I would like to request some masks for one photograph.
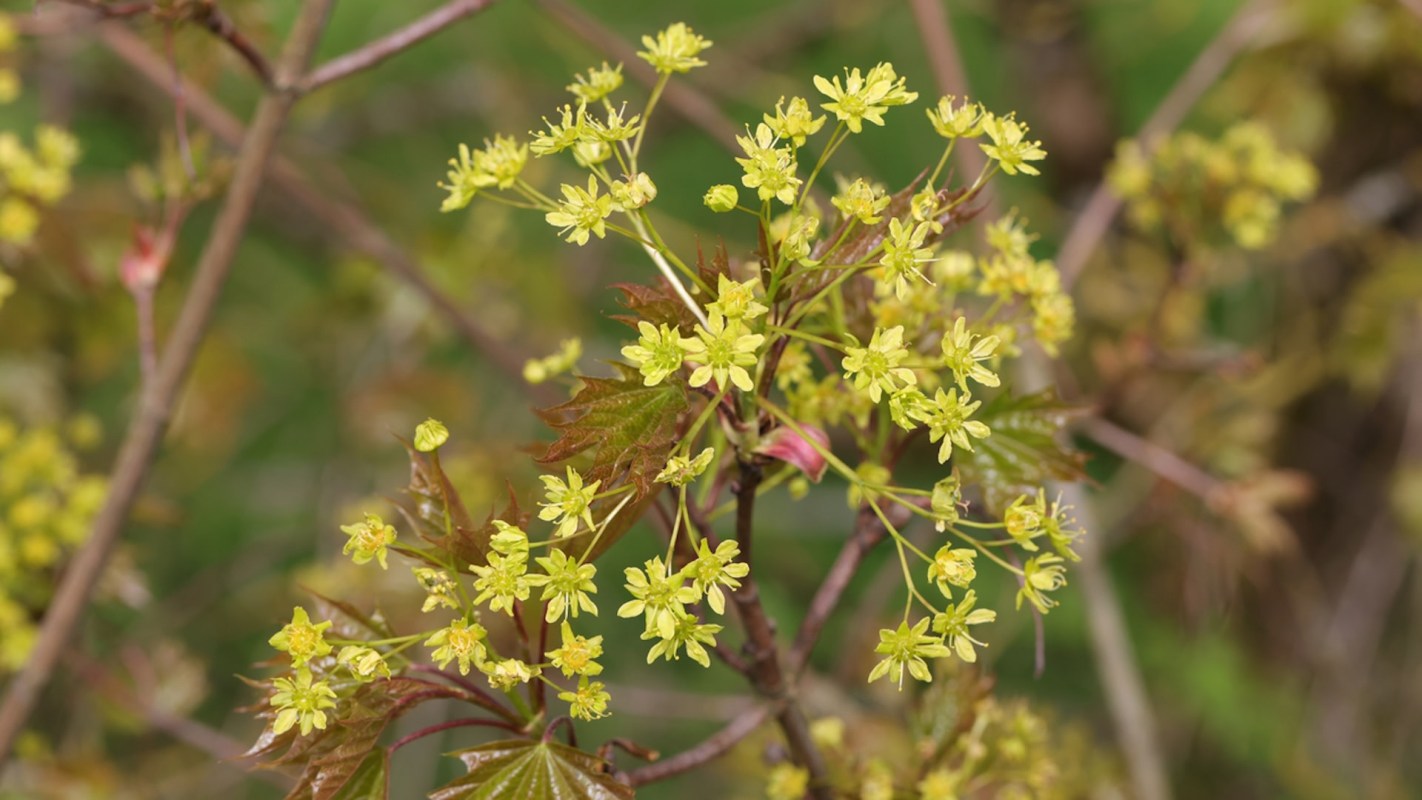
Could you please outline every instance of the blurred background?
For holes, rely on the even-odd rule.
[[[750,232],[700,206],[706,187],[738,179],[725,140],[784,96],[812,94],[811,76],[890,59],[925,105],[948,84],[999,111],[1015,110],[1049,152],[1039,179],[996,181],[995,209],[1016,208],[1042,236],[1033,253],[1058,258],[1077,303],[1077,330],[1054,377],[1080,414],[1072,435],[1091,460],[1081,516],[1104,565],[1072,581],[1045,625],[1040,676],[1032,617],[1004,612],[985,634],[981,676],[942,676],[945,688],[991,680],[998,703],[1026,709],[1061,777],[1046,796],[1135,796],[1110,684],[1112,651],[1139,670],[1159,756],[1175,797],[1418,797],[1422,787],[1422,588],[1414,568],[1422,527],[1422,4],[1384,0],[1007,0],[658,3],[504,0],[386,63],[302,100],[281,143],[285,171],[268,180],[167,439],[94,605],[0,784],[0,797],[282,797],[282,777],[223,760],[255,739],[260,723],[234,709],[254,698],[233,673],[251,674],[305,587],[381,606],[393,621],[418,619],[419,598],[407,574],[351,567],[338,528],[404,486],[408,462],[396,438],[430,415],[453,431],[446,462],[472,509],[493,506],[509,469],[528,487],[537,473],[524,454],[547,438],[517,375],[522,363],[579,336],[594,375],[627,339],[609,283],[650,277],[641,255],[610,239],[570,248],[539,218],[487,203],[442,216],[438,183],[459,143],[539,127],[576,71],[622,59],[639,36],[681,19],[715,42],[708,67],[683,78],[647,134],[660,223],[682,250],[723,239],[733,253],[752,250]],[[29,146],[40,122],[71,130],[81,148],[68,193],[35,211],[36,229],[0,214],[0,486],[14,547],[20,548],[17,475],[105,474],[136,401],[140,365],[134,301],[119,274],[136,225],[161,226],[184,168],[167,81],[181,67],[191,153],[203,177],[154,300],[159,335],[170,328],[211,221],[231,155],[221,119],[246,120],[260,92],[242,62],[195,25],[167,35],[147,17],[101,24],[84,10],[0,0],[18,33],[0,65],[19,85],[0,125]],[[869,559],[813,661],[806,704],[888,750],[913,747],[903,697],[863,685],[880,617],[894,615],[897,563]],[[623,735],[669,754],[697,742],[749,703],[739,676],[682,662],[649,668],[636,648],[607,656],[613,717],[585,729],[594,739]],[[787,632],[854,523],[833,478],[797,505],[781,496],[765,508],[762,595]],[[942,152],[922,117],[854,138],[836,166],[901,187]],[[769,730],[707,770],[640,791],[639,797],[761,797]],[[439,3],[344,0],[321,43],[318,63],[405,24]],[[481,740],[464,728],[400,751],[391,797],[415,797],[461,772],[443,753]],[[260,50],[275,54],[298,4],[276,0],[228,0],[219,5]],[[1263,147],[1311,162],[1314,175],[1251,175],[1230,159]],[[659,544],[639,526],[599,566],[605,575]],[[47,584],[80,533],[69,532],[26,578]],[[985,573],[979,592],[1006,610],[1016,587]],[[1152,124],[1154,154],[1118,146]],[[433,293],[479,324],[478,333],[454,324]],[[398,724],[406,732],[442,719],[429,707]],[[20,648],[15,622],[0,625],[0,653]],[[557,181],[557,166],[534,162],[535,185]],[[1119,615],[1129,649],[1100,630]]]

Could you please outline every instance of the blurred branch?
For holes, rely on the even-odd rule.
[[[364,70],[369,69],[436,34],[445,28],[492,5],[496,0],[450,0],[446,4],[404,27],[346,54],[333,59],[313,70],[298,83],[301,92],[310,92]]]
[[[909,0],[921,42],[930,62],[940,94],[967,97],[970,93],[970,87],[943,0]],[[974,146],[955,147],[954,156],[964,174],[969,177],[979,175],[986,164],[986,156],[973,142]],[[986,187],[981,193],[988,206],[995,205],[995,193]]]
[[[47,0],[51,3],[74,6],[85,9],[106,20],[127,19],[146,14],[169,24],[186,20],[194,22],[222,41],[238,55],[267,88],[273,88],[274,77],[271,65],[263,53],[239,30],[231,19],[217,7],[215,0],[202,0],[170,9],[151,2],[106,3],[97,0]]]
[[[1163,447],[1100,417],[1087,417],[1079,427],[1090,438],[1118,455],[1143,467],[1166,481],[1194,494],[1207,503],[1225,486],[1224,482],[1173,452]]]
[[[669,778],[696,768],[723,755],[756,730],[773,710],[769,705],[759,705],[742,712],[724,727],[696,746],[670,757],[632,771],[627,776],[631,785],[637,787]]]
[[[340,242],[370,257],[415,291],[477,352],[481,353],[516,386],[524,388],[540,401],[547,399],[547,390],[525,384],[522,373],[524,358],[486,329],[426,277],[416,259],[390,238],[377,223],[353,202],[345,202],[313,186],[300,169],[287,159],[276,156],[269,166],[272,184],[325,224]],[[119,25],[104,25],[101,31],[101,39],[108,48],[157,87],[170,94],[176,90],[162,60],[136,35]],[[187,88],[188,108],[195,118],[227,144],[234,147],[245,135],[241,124],[222,106],[195,86]]]
[[[637,56],[635,48],[626,42],[617,34],[580,9],[562,0],[535,0],[535,4],[546,12],[549,17],[577,36],[615,60],[623,62],[625,70],[635,79],[649,87],[656,83],[657,77],[654,70]],[[662,97],[662,103],[693,124],[700,128],[730,152],[739,153],[735,138],[741,128],[722,112],[718,106],[703,94],[683,81],[671,81],[666,85]]]
[[[1401,0],[1403,6],[1419,18],[1419,20],[1422,20],[1422,0]]]
[[[1247,0],[1181,76],[1135,135],[1147,153],[1153,150],[1157,139],[1178,126],[1202,95],[1215,83],[1234,60],[1262,31],[1273,16],[1276,0]],[[1102,180],[1094,189],[1069,230],[1058,253],[1057,262],[1064,288],[1070,290],[1087,261],[1109,229],[1123,203]]]
[[[269,92],[260,102],[235,164],[232,181],[194,271],[194,277],[154,381],[143,388],[138,409],[121,446],[104,503],[82,548],[68,567],[42,623],[38,638],[26,663],[10,684],[0,707],[0,762],[7,756],[69,642],[121,532],[123,524],[149,470],[232,263],[278,137],[296,95],[288,92]],[[304,72],[334,0],[306,0],[284,48],[278,70],[279,80],[287,80]]]
[[[787,658],[786,668],[792,677],[798,677],[805,670],[814,647],[828,619],[838,605],[841,598],[868,553],[884,538],[885,530],[876,517],[867,507],[862,507],[857,517],[855,529],[843,547],[812,599],[806,614]]]

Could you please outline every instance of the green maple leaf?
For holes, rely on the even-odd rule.
[[[523,800],[632,800],[635,790],[612,779],[605,761],[591,754],[558,743],[508,739],[453,753],[467,766],[468,774],[429,794],[430,800],[496,800],[500,798],[519,798]]]
[[[955,449],[953,460],[965,485],[981,485],[988,511],[999,516],[1021,494],[1032,493],[1049,481],[1075,481],[1084,475],[1084,455],[1064,443],[1063,429],[1071,418],[1082,411],[1060,402],[1051,391],[1014,397],[1004,393],[987,402],[973,418],[990,426],[991,436],[974,442],[974,450]]]

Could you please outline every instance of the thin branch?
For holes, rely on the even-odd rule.
[[[407,745],[420,739],[448,730],[463,727],[488,727],[508,731],[518,735],[527,735],[520,726],[505,721],[480,718],[465,718],[445,722],[432,725],[413,732],[393,742],[387,749],[388,753],[393,754]]]
[[[866,507],[860,509],[854,531],[845,544],[813,597],[786,661],[786,670],[796,679],[807,666],[814,647],[825,625],[866,556],[885,537],[885,530],[875,515]]]
[[[1092,439],[1118,455],[1143,467],[1164,480],[1190,492],[1208,503],[1226,486],[1224,482],[1173,452],[1109,421],[1098,417],[1089,417],[1082,422],[1079,429]]]
[[[450,0],[442,6],[406,26],[346,54],[335,58],[315,69],[299,82],[299,91],[310,92],[361,71],[369,69],[438,33],[445,28],[492,5],[495,0]]]
[[[414,290],[477,352],[481,353],[516,386],[524,388],[539,402],[549,399],[551,391],[545,386],[530,386],[524,380],[522,370],[525,358],[490,332],[427,278],[416,259],[390,238],[374,220],[353,202],[345,202],[312,185],[303,172],[287,159],[277,156],[269,166],[271,183],[327,227],[342,244],[366,255]],[[108,48],[156,86],[171,94],[173,87],[164,64],[140,38],[120,25],[104,25],[101,31],[101,39]],[[231,147],[240,142],[244,135],[241,123],[224,108],[196,86],[188,86],[188,109],[195,118]]]
[[[139,407],[126,435],[113,470],[107,496],[84,545],[69,566],[42,623],[40,633],[27,662],[9,686],[0,709],[0,761],[4,761],[70,641],[121,532],[129,510],[148,473],[238,247],[279,134],[295,96],[284,92],[267,94],[260,103],[235,164],[231,183],[196,267],[193,281],[154,381],[142,390]],[[285,45],[278,72],[284,80],[304,71],[334,0],[307,0]]]
[[[1136,135],[1144,148],[1151,150],[1158,138],[1177,127],[1199,99],[1218,79],[1239,54],[1255,40],[1273,17],[1275,0],[1247,0],[1181,76]],[[1069,230],[1058,253],[1057,262],[1064,288],[1069,289],[1075,283],[1086,262],[1110,227],[1121,207],[1121,201],[1103,181],[1097,185]]]
[[[635,787],[666,779],[694,769],[722,756],[757,729],[771,713],[772,707],[768,705],[759,705],[742,712],[716,733],[692,748],[647,766],[636,769],[627,774],[630,784]]]

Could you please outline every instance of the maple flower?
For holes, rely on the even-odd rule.
[[[676,455],[669,458],[665,468],[655,477],[655,482],[666,483],[679,487],[684,487],[701,475],[710,464],[715,455],[714,447],[707,447],[703,451],[693,458],[688,455]]]
[[[839,210],[846,219],[853,218],[866,225],[876,224],[882,220],[881,214],[891,200],[883,190],[859,177],[831,200],[832,205]]]
[[[324,631],[332,626],[332,621],[325,621],[313,625],[305,609],[299,606],[294,608],[291,622],[286,625],[276,634],[269,639],[269,645],[279,651],[287,652],[290,656],[293,666],[302,666],[313,658],[325,656],[331,652],[333,646],[324,641]]]
[[[313,682],[310,669],[302,668],[296,671],[295,679],[275,678],[273,684],[277,691],[270,698],[270,705],[278,710],[273,725],[273,733],[280,735],[298,724],[301,736],[308,735],[314,729],[325,730],[327,721],[325,709],[334,708],[336,695],[326,680]]]
[[[716,213],[724,213],[734,210],[739,202],[738,191],[734,185],[726,184],[717,184],[708,189],[703,198],[703,203],[712,211]]]
[[[449,432],[446,426],[438,420],[429,418],[416,427],[413,443],[416,450],[420,452],[430,452],[436,450],[444,444],[449,438]]]
[[[969,626],[993,622],[996,617],[996,612],[990,609],[973,609],[976,602],[975,590],[969,589],[959,604],[947,606],[946,610],[935,615],[933,622],[933,630],[945,638],[948,644],[964,662],[973,663],[977,660],[974,646],[984,647],[986,644],[973,638]]]
[[[622,109],[616,108],[608,110],[606,121],[601,121],[595,118],[589,118],[587,122],[589,136],[603,144],[608,144],[630,140],[638,134],[641,128],[641,116],[637,115],[624,119]],[[610,150],[607,155],[597,160],[604,160],[611,155]]]
[[[754,319],[768,312],[768,307],[758,301],[756,297],[756,290],[759,279],[753,278],[744,282],[737,282],[730,279],[724,273],[718,276],[717,300],[706,305],[707,314],[724,316],[727,320],[746,321]]]
[[[478,605],[488,601],[491,610],[497,612],[502,611],[512,617],[514,602],[526,600],[530,592],[530,582],[527,574],[527,553],[508,555],[492,552],[487,555],[487,565],[470,565],[470,571],[478,576],[474,582],[474,589],[480,593],[474,598],[474,604]]]
[[[787,231],[780,244],[780,253],[783,258],[793,262],[805,261],[811,253],[820,223],[819,217],[808,215],[797,216],[787,227]]]
[[[573,675],[588,676],[597,676],[604,668],[594,660],[603,654],[602,635],[589,638],[574,634],[568,622],[564,621],[560,627],[562,643],[561,647],[546,653],[554,667],[560,670],[566,678]]]
[[[962,795],[962,786],[963,782],[959,774],[944,768],[940,768],[927,774],[916,786],[918,793],[918,800],[958,800]]]
[[[646,50],[636,53],[639,57],[654,67],[657,72],[665,74],[689,72],[693,68],[703,66],[707,63],[698,57],[699,53],[712,46],[712,42],[695,33],[686,23],[678,22],[657,33],[655,37],[644,35],[641,40]]]
[[[614,198],[610,195],[600,195],[597,177],[589,175],[587,189],[567,184],[560,186],[564,200],[558,204],[557,210],[546,213],[545,220],[551,225],[559,229],[559,235],[568,234],[564,240],[582,246],[589,240],[589,233],[604,239],[606,231],[606,218],[613,212]]]
[[[890,221],[889,235],[883,242],[884,254],[878,263],[884,268],[884,279],[894,287],[896,299],[903,301],[908,291],[911,279],[916,278],[928,284],[928,279],[919,268],[919,264],[932,262],[932,249],[922,247],[930,228],[929,223],[920,223],[911,227],[904,225],[896,218]]]
[[[716,646],[715,634],[724,627],[718,624],[703,624],[692,614],[680,610],[676,613],[672,631],[668,634],[663,634],[659,631],[649,629],[642,634],[642,640],[659,639],[650,649],[647,658],[649,664],[660,658],[668,660],[679,660],[681,648],[685,647],[686,653],[691,659],[704,667],[710,668],[709,654],[704,645]]]
[[[611,696],[605,691],[605,686],[602,682],[590,681],[585,676],[580,678],[576,691],[559,692],[558,698],[570,704],[569,713],[574,719],[595,720],[608,716],[607,706]]]
[[[495,532],[490,539],[490,546],[496,552],[504,555],[521,557],[526,560],[530,549],[527,534],[520,528],[496,518],[492,523],[495,528]]]
[[[528,145],[520,144],[515,138],[501,135],[496,135],[492,140],[486,139],[482,149],[471,149],[465,144],[459,145],[458,158],[448,161],[452,168],[447,174],[448,183],[440,185],[449,193],[440,210],[446,212],[466,207],[480,190],[491,187],[506,189],[513,186],[526,165],[529,149]]]
[[[997,162],[1010,176],[1020,172],[1030,175],[1040,175],[1039,170],[1025,162],[1041,160],[1047,156],[1039,141],[1023,139],[1030,129],[1024,124],[1017,122],[1011,115],[1004,117],[985,113],[983,119],[983,127],[993,144],[980,144],[982,151]]]
[[[950,140],[961,138],[975,138],[982,134],[985,111],[980,104],[970,102],[965,96],[960,105],[954,107],[955,96],[948,95],[940,98],[935,108],[928,109],[926,113],[935,131],[941,136]]]
[[[683,573],[692,579],[694,588],[705,596],[708,604],[717,614],[725,614],[725,597],[720,587],[724,585],[733,591],[740,587],[740,578],[744,578],[749,572],[749,565],[734,560],[740,553],[738,543],[733,540],[725,540],[719,543],[715,551],[711,551],[706,540],[702,539],[699,544],[696,559],[683,567]]]
[[[848,346],[842,362],[846,380],[853,379],[853,387],[860,392],[867,389],[870,399],[878,404],[884,391],[893,392],[899,388],[899,384],[914,385],[918,381],[912,370],[900,366],[909,356],[908,350],[903,344],[903,325],[887,329],[876,328],[867,347]]]
[[[388,568],[387,557],[387,547],[395,542],[397,535],[394,527],[386,524],[380,516],[368,512],[363,522],[340,526],[341,531],[347,534],[349,538],[343,549],[343,554],[352,554],[352,562],[361,566],[375,558],[383,569]]]
[[[1046,499],[1045,490],[1039,489],[1036,506],[1041,519],[1041,528],[1048,536],[1055,550],[1064,557],[1073,561],[1081,561],[1080,557],[1071,547],[1074,541],[1082,535],[1083,531],[1076,527],[1077,521],[1067,515],[1071,507],[1062,505],[1060,498],[1049,503]]]
[[[580,103],[575,110],[571,105],[564,105],[559,109],[560,119],[555,123],[543,118],[547,130],[529,133],[533,138],[528,148],[536,155],[540,157],[562,152],[587,139],[591,136],[586,117],[586,105]]]
[[[945,598],[951,598],[950,585],[966,589],[976,577],[974,561],[978,552],[969,548],[952,548],[945,544],[936,553],[928,568],[928,579],[934,583]]]
[[[1061,566],[1063,559],[1059,556],[1045,553],[1030,560],[1024,566],[1023,584],[1019,589],[1016,598],[1016,607],[1020,608],[1024,599],[1030,601],[1039,612],[1045,614],[1059,602],[1045,594],[1067,585],[1065,567]]]
[[[486,662],[480,667],[487,677],[491,686],[502,691],[507,691],[518,685],[528,682],[538,675],[541,671],[538,667],[529,665],[519,659],[506,659],[495,662]]]
[[[905,669],[915,679],[931,683],[932,677],[924,658],[941,658],[949,656],[950,652],[940,639],[926,634],[931,619],[925,616],[910,628],[905,620],[896,630],[884,629],[880,631],[880,642],[876,647],[876,652],[885,656],[871,671],[868,680],[872,682],[886,675],[902,689]]]
[[[431,659],[442,669],[451,661],[457,661],[459,670],[462,675],[468,675],[472,666],[482,669],[488,655],[486,629],[477,623],[469,623],[462,619],[457,619],[448,626],[437,631],[424,642],[424,646],[437,648],[431,653]]]
[[[453,609],[459,608],[459,602],[454,596],[456,585],[447,572],[427,567],[413,567],[413,572],[417,580],[426,593],[426,597],[421,610],[425,613],[441,607]]]
[[[932,402],[919,418],[929,426],[931,443],[942,440],[938,456],[940,464],[946,462],[951,455],[954,444],[972,452],[971,437],[980,439],[988,437],[991,432],[987,425],[967,418],[982,404],[965,392],[960,396],[956,388],[946,391],[939,387]]]
[[[344,646],[337,656],[337,663],[346,666],[355,679],[364,682],[372,681],[378,677],[390,678],[391,670],[381,654],[370,646]]]
[[[621,86],[623,82],[622,67],[620,63],[615,67],[610,67],[606,61],[601,66],[589,69],[586,76],[579,74],[574,76],[574,82],[564,88],[582,103],[587,104],[595,103],[603,99]]]
[[[613,181],[609,188],[610,193],[614,200],[614,210],[626,212],[644,207],[656,197],[657,189],[646,173],[640,173],[625,180]]]
[[[625,569],[626,587],[634,599],[622,604],[617,613],[620,618],[629,618],[644,614],[646,630],[664,638],[671,638],[675,633],[678,614],[684,613],[684,605],[697,602],[701,594],[692,586],[686,585],[684,573],[668,575],[666,566],[659,555],[644,563],[646,569],[631,567]]]
[[[540,519],[557,523],[556,536],[561,537],[572,535],[577,529],[580,520],[591,530],[594,525],[590,506],[602,481],[597,481],[585,486],[582,476],[570,466],[566,468],[567,481],[551,475],[539,476],[545,487],[546,503],[541,503]]]
[[[944,531],[950,525],[956,524],[960,520],[959,508],[962,504],[961,482],[958,476],[954,474],[935,483],[931,494],[930,509],[936,520],[935,528],[940,532]]]
[[[781,762],[771,769],[766,788],[766,795],[769,800],[800,800],[806,793],[808,789],[810,776],[808,770],[788,762]]]
[[[1000,385],[1000,378],[981,363],[992,359],[1001,341],[994,335],[977,336],[966,330],[966,318],[958,317],[949,335],[944,336],[941,344],[945,367],[952,371],[960,390],[968,391],[967,381],[969,377],[983,386],[996,387]]]
[[[597,615],[597,607],[589,595],[598,592],[593,580],[596,574],[596,567],[590,563],[580,564],[561,550],[552,549],[547,557],[539,557],[534,560],[543,568],[545,575],[531,574],[525,579],[530,586],[543,586],[540,600],[545,601],[545,620],[549,623],[556,622],[569,614],[575,619],[581,610]]]
[[[1041,534],[1042,510],[1037,508],[1035,504],[1029,506],[1027,495],[1019,495],[1004,513],[1004,523],[1006,531],[1020,546],[1029,551],[1037,551],[1038,547],[1031,540]]]
[[[749,392],[754,389],[753,379],[745,367],[757,364],[756,351],[764,341],[764,335],[748,333],[739,322],[728,323],[720,314],[709,317],[709,328],[697,325],[695,332],[698,338],[682,340],[681,345],[687,354],[687,360],[699,365],[693,372],[688,382],[692,388],[705,385],[714,377],[720,387],[724,388],[728,381],[743,391]]]
[[[815,134],[824,125],[825,116],[814,117],[807,101],[801,97],[792,97],[787,108],[783,108],[786,99],[782,96],[775,106],[775,115],[767,114],[763,115],[764,122],[769,126],[778,138],[790,141],[798,148],[804,146],[808,136]]]
[[[765,201],[774,198],[787,205],[793,205],[801,180],[796,174],[797,165],[792,149],[787,146],[778,146],[779,140],[768,125],[761,123],[757,127],[752,138],[748,127],[746,136],[737,136],[736,141],[745,153],[747,157],[735,159],[745,172],[741,183],[748,188],[756,189],[760,200]]]
[[[843,85],[838,75],[829,80],[817,75],[812,78],[816,88],[823,94],[830,98],[831,102],[822,104],[821,108],[831,112],[854,133],[861,133],[864,119],[883,127],[883,113],[891,106],[911,102],[917,98],[917,93],[906,91],[904,79],[897,76],[891,64],[883,61],[864,76],[858,68],[846,69]]]
[[[681,368],[685,355],[683,345],[686,340],[673,328],[664,323],[656,327],[644,319],[637,323],[641,335],[636,345],[623,346],[621,354],[637,367],[644,377],[644,385],[649,386],[657,385]]]

